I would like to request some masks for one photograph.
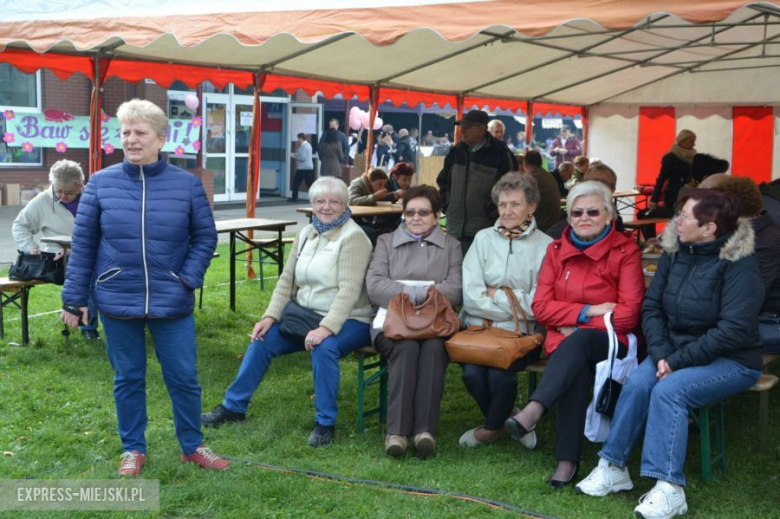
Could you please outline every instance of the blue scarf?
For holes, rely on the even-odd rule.
[[[611,227],[611,222],[605,228],[597,237],[592,240],[587,241],[582,239],[577,236],[573,229],[571,230],[570,235],[572,241],[575,246],[581,251],[591,246],[605,238],[610,231]]]
[[[348,206],[344,212],[344,213],[330,223],[326,224],[322,223],[317,217],[316,214],[312,214],[312,224],[319,234],[322,234],[328,231],[336,228],[341,226],[345,223],[350,219],[352,215],[351,211]]]

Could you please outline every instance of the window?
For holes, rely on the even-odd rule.
[[[26,166],[42,166],[42,150],[36,147],[25,151],[13,134],[13,122],[16,117],[15,111],[31,112],[40,112],[40,78],[39,73],[27,74],[6,63],[0,63],[0,167],[25,165]]]

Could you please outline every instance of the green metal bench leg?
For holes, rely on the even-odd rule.
[[[380,359],[380,371],[381,375],[380,380],[380,417],[381,423],[386,423],[387,415],[388,393],[388,380],[389,378],[387,360],[383,355]]]
[[[358,379],[357,412],[357,430],[360,434],[364,432],[364,414],[365,368],[364,369],[365,354],[359,351],[358,356]]]
[[[378,361],[366,364],[366,359],[369,355],[363,352],[358,352],[358,391],[357,414],[357,430],[360,434],[365,432],[365,417],[378,413],[381,422],[386,421],[387,407],[387,396],[388,374],[387,361],[384,357],[380,356]],[[378,382],[379,384],[379,405],[374,408],[365,410],[365,392],[368,387]],[[376,372],[367,377],[366,370],[369,370],[378,368]]]
[[[710,435],[710,430],[709,409],[705,407],[698,410],[694,418],[697,422],[700,432],[700,448],[701,466],[702,478],[705,482],[712,480],[711,452]]]
[[[702,479],[706,482],[711,481],[715,470],[722,474],[725,470],[725,446],[723,401],[719,401],[708,406],[691,412],[691,415],[697,423],[700,431],[700,446]],[[714,446],[712,443],[711,432],[714,432]],[[714,427],[714,431],[711,431],[711,423]]]

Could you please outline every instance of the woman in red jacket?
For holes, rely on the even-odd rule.
[[[508,418],[505,425],[523,445],[536,446],[534,427],[543,414],[557,401],[555,454],[558,466],[550,481],[551,487],[558,489],[572,483],[576,477],[581,454],[587,407],[590,402],[596,364],[607,357],[608,339],[603,318],[606,313],[613,312],[613,324],[620,343],[618,357],[627,355],[628,335],[639,328],[641,306],[645,288],[641,262],[641,252],[630,236],[617,231],[614,224],[616,216],[609,188],[597,182],[587,181],[576,185],[567,196],[566,209],[570,225],[564,230],[562,237],[549,245],[540,273],[532,308],[537,320],[547,328],[545,351],[549,359],[544,377],[525,408],[513,417]]]

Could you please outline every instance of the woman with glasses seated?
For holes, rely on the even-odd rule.
[[[598,465],[576,488],[580,493],[602,497],[614,492],[632,490],[633,484],[627,466],[628,458],[640,437],[644,435],[640,475],[656,481],[655,487],[641,497],[635,512],[639,518],[667,518],[686,513],[688,508],[684,488],[686,480],[683,468],[686,456],[689,412],[746,390],[759,379],[762,366],[761,348],[757,341],[757,318],[765,293],[754,253],[754,235],[749,219],[739,219],[740,201],[735,194],[712,189],[691,189],[682,198],[682,209],[662,233],[661,242],[664,251],[646,297],[642,314],[649,355],[623,386]]]
[[[75,223],[75,218],[84,186],[84,175],[81,167],[78,163],[68,160],[59,160],[51,168],[49,174],[50,187],[39,194],[22,209],[14,221],[12,227],[12,234],[18,250],[28,254],[51,254],[56,262],[66,253],[59,245],[49,243],[41,245],[36,241],[36,235],[40,238],[59,236],[71,236]],[[80,324],[80,329],[85,338],[92,340],[99,339],[98,328],[98,313],[90,296],[88,302],[88,324]]]
[[[453,306],[460,304],[462,297],[461,269],[462,255],[459,242],[450,236],[445,235],[438,223],[441,209],[441,198],[437,189],[427,185],[411,187],[403,196],[404,221],[394,232],[380,236],[366,277],[368,294],[373,304],[386,308],[392,298],[401,293],[407,293],[413,304],[420,304],[425,301],[432,286],[446,297]],[[372,332],[373,344],[378,351],[389,359],[390,392],[387,420],[386,454],[401,458],[406,452],[411,437],[417,458],[425,458],[434,452],[446,370],[449,361],[444,345],[446,337],[418,340],[395,340],[385,337],[381,328],[373,328]]]
[[[370,343],[369,326],[372,310],[365,289],[365,275],[371,255],[371,244],[361,229],[352,219],[348,205],[348,188],[341,180],[333,177],[322,177],[314,182],[309,192],[313,207],[312,223],[301,229],[291,248],[298,253],[290,255],[263,317],[255,326],[251,335],[252,340],[244,357],[237,376],[228,389],[221,404],[210,412],[202,415],[203,425],[216,428],[226,422],[243,421],[252,395],[262,381],[273,358],[281,355],[305,351],[310,352],[315,391],[314,404],[316,411],[315,426],[308,439],[309,446],[318,447],[329,445],[334,439],[340,374],[339,359]],[[309,331],[305,338],[295,338],[282,333],[283,309],[291,301],[321,317],[319,326]]]
[[[641,252],[631,236],[617,231],[614,224],[616,215],[610,189],[601,182],[587,181],[574,185],[567,197],[566,208],[569,224],[561,238],[550,243],[542,266],[532,307],[535,319],[547,328],[545,351],[549,360],[540,384],[523,410],[506,420],[506,425],[524,446],[535,445],[535,426],[544,413],[557,403],[555,457],[559,463],[549,483],[555,490],[571,484],[577,476],[581,455],[587,408],[590,402],[596,364],[607,357],[609,343],[603,316],[612,311],[614,328],[619,340],[619,359],[627,354],[630,334],[638,329],[645,285],[641,262]]]

